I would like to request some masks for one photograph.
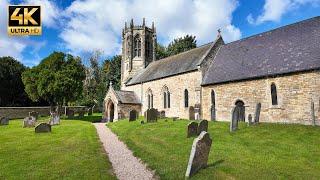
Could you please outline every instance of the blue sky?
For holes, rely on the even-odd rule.
[[[124,26],[124,22],[133,18],[136,24],[141,24],[143,17],[146,17],[147,25],[151,26],[152,20],[156,24],[158,40],[161,44],[168,44],[173,38],[182,36],[186,34],[191,34],[196,35],[198,41],[198,45],[213,41],[217,34],[217,29],[221,28],[223,37],[226,42],[230,42],[273,29],[282,26],[320,15],[320,0],[164,0],[160,1],[128,0],[78,0],[74,1],[68,0],[1,0],[0,5],[0,38],[0,56],[13,56],[27,66],[32,66],[36,65],[45,57],[54,51],[61,51],[82,57],[85,62],[89,54],[96,50],[102,51],[105,58],[121,53],[121,30]],[[42,5],[43,32],[42,36],[17,37],[9,37],[6,30],[7,28],[7,4],[29,4]]]

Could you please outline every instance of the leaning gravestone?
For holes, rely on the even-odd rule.
[[[51,125],[46,123],[42,123],[38,125],[35,129],[35,133],[44,133],[51,132]]]
[[[36,120],[34,116],[31,116],[24,118],[23,123],[23,128],[35,127],[36,123]]]
[[[197,135],[200,135],[202,131],[203,131],[207,132],[208,130],[208,121],[206,120],[201,120],[198,127],[197,131]]]
[[[261,103],[258,103],[256,106],[255,115],[254,119],[254,123],[259,123],[260,115],[261,107]]]
[[[70,109],[67,110],[67,115],[69,119],[73,118],[74,116],[74,111]]]
[[[35,119],[36,121],[37,119],[38,121],[39,113],[35,111],[31,111],[30,113],[29,111],[29,116],[36,118]]]
[[[5,117],[0,117],[0,126],[3,125],[9,125],[9,118]]]
[[[238,114],[237,109],[235,106],[232,111],[232,118],[230,124],[230,132],[232,132],[238,129],[238,119],[237,112]]]
[[[146,117],[147,122],[157,122],[157,116],[158,112],[157,109],[151,108],[152,109],[148,109],[145,114],[146,115],[145,119]]]
[[[131,110],[129,113],[129,121],[135,121],[137,119],[137,115],[138,115],[136,110]]]
[[[190,122],[188,125],[187,134],[187,138],[194,136],[197,136],[198,123],[194,122]]]
[[[189,120],[195,120],[195,110],[193,106],[190,106],[189,109]]]
[[[248,116],[248,124],[249,126],[253,124],[252,119],[252,115],[250,113]]]
[[[60,123],[60,117],[58,113],[51,113],[51,117],[49,123],[51,125],[59,125]]]
[[[195,174],[198,171],[203,168],[207,167],[208,158],[210,150],[212,144],[212,140],[207,132],[203,131],[193,142],[188,164],[185,176],[188,178]]]

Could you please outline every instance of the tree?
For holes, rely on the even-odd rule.
[[[195,36],[187,35],[186,36],[174,39],[171,43],[169,43],[168,47],[162,46],[161,44],[157,44],[156,57],[157,60],[170,56],[178,54],[182,52],[184,52],[197,47],[196,42],[196,38]]]
[[[26,70],[26,67],[12,57],[0,57],[0,85],[1,83],[0,90],[0,106],[24,106],[29,104],[31,100],[28,97],[24,90],[24,86],[21,78],[21,74]]]
[[[110,81],[112,82],[113,86],[114,89],[119,90],[120,90],[121,84],[121,56],[119,55],[115,55],[117,56],[114,56],[110,59],[105,61],[105,67],[109,63],[106,63],[107,62],[111,63],[110,64],[109,70],[107,74],[107,82],[109,86]]]
[[[46,58],[42,60],[39,65],[25,71],[22,75],[22,79],[25,86],[25,89],[30,98],[34,101],[38,101],[39,99],[43,99],[49,102],[51,106],[59,105],[60,106],[69,102],[75,101],[81,95],[83,88],[83,81],[85,78],[85,70],[83,66],[79,57],[74,57],[71,55],[67,55],[61,52],[54,52]]]

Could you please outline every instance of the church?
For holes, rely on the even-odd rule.
[[[121,91],[113,90],[112,84],[108,90],[104,102],[104,117],[111,122],[128,117],[131,110],[135,110],[142,116],[147,109],[153,108],[165,113],[165,117],[177,117],[183,119],[193,119],[197,120],[204,119],[214,121],[231,121],[232,111],[237,110],[238,121],[248,121],[249,116],[253,117],[258,106],[260,114],[260,122],[287,123],[311,124],[315,121],[320,125],[320,16],[309,19],[226,44],[223,39],[223,34],[218,33],[217,37],[211,42],[185,52],[162,59],[155,59],[157,39],[155,26],[147,27],[144,20],[142,25],[135,25],[132,19],[129,25],[125,24],[122,34]]]

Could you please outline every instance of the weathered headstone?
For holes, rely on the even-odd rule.
[[[238,119],[237,112],[238,114],[237,109],[235,106],[232,111],[232,116],[230,124],[230,132],[232,132],[238,129]]]
[[[57,113],[53,112],[52,114],[51,112],[51,115],[49,123],[51,125],[59,125],[60,123],[60,118],[59,113]]]
[[[131,110],[129,113],[129,121],[135,121],[137,118],[138,114],[136,110]]]
[[[197,135],[200,135],[202,131],[203,131],[207,132],[208,130],[208,121],[206,120],[201,120],[198,127],[197,131]]]
[[[189,109],[189,120],[195,120],[195,111],[193,106],[190,106]]]
[[[79,118],[83,118],[85,113],[82,109],[80,112],[79,110]]]
[[[67,115],[69,119],[73,118],[74,116],[74,111],[70,109],[67,110]]]
[[[157,109],[151,108],[152,109],[149,109],[146,111],[146,115],[145,120],[146,118],[147,122],[157,122],[157,116],[158,112]]]
[[[172,118],[174,122],[175,121],[176,121],[180,118],[178,117],[174,117]]]
[[[38,120],[39,114],[39,113],[35,111],[31,111],[30,113],[29,111],[29,116],[31,116],[35,118],[35,120]]]
[[[188,178],[195,174],[198,171],[203,168],[207,167],[208,158],[212,143],[212,140],[207,132],[203,131],[198,137],[194,139],[191,151],[187,168],[185,176]]]
[[[51,132],[51,125],[46,123],[42,123],[38,125],[35,129],[35,133],[44,133]]]
[[[262,103],[257,103],[255,112],[254,123],[259,123],[260,118],[261,104]]]
[[[160,111],[160,118],[165,118],[165,111]]]
[[[3,125],[9,125],[9,118],[5,117],[0,117],[0,126]]]
[[[199,135],[197,133],[198,127],[198,123],[194,122],[190,122],[188,125],[187,134],[187,138],[194,136],[195,136]]]
[[[249,126],[253,124],[252,119],[252,115],[250,113],[248,116],[248,124]]]
[[[36,123],[36,120],[34,116],[29,116],[25,118],[24,117],[23,124],[23,128],[29,127],[27,128],[31,127],[35,127]]]
[[[316,126],[316,120],[315,113],[314,102],[311,102],[311,111],[312,125],[315,126]]]

